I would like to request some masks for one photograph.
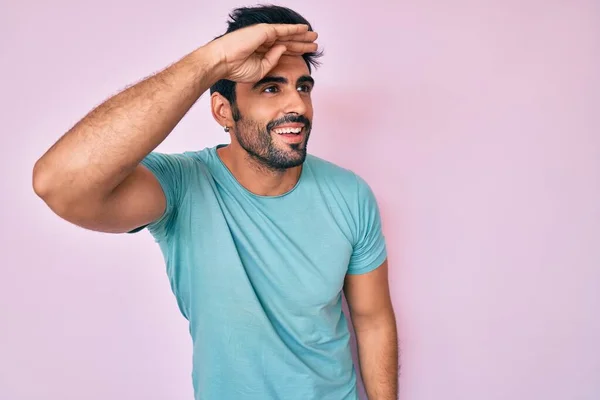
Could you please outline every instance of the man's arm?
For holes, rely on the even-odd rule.
[[[64,219],[89,229],[108,232],[125,232],[152,222],[162,215],[166,206],[166,199],[159,182],[151,172],[139,163],[164,140],[202,94],[221,78],[239,81],[258,81],[276,65],[282,54],[299,55],[317,50],[316,33],[308,31],[308,25],[285,25],[257,24],[222,36],[197,49],[167,68],[112,97],[90,112],[55,143],[36,163],[33,170],[33,189],[52,210]]]
[[[344,289],[357,339],[360,368],[363,381],[369,400],[394,400],[398,399],[399,355],[396,321],[390,295],[388,277],[388,263],[386,259],[381,266],[373,271],[363,274],[348,274],[345,281]]]
[[[202,47],[160,72],[130,87],[109,99],[91,111],[55,143],[35,164],[33,172],[33,186],[35,191],[53,211],[66,220],[89,229],[108,232],[124,232],[157,219],[165,211],[166,201],[158,181],[149,170],[140,165],[141,160],[163,141],[199,97],[218,77],[216,71],[217,63],[210,51]]]

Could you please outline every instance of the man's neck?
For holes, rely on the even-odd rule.
[[[250,156],[246,151],[241,148],[237,149],[236,146],[229,145],[217,149],[217,154],[225,165],[240,184],[250,192],[260,196],[276,196],[284,194],[293,189],[296,185],[300,176],[302,166],[281,170],[276,170],[269,168]]]

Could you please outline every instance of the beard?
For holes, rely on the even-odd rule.
[[[253,120],[244,117],[238,112],[234,114],[235,123],[234,134],[241,147],[247,152],[249,156],[261,166],[273,171],[280,172],[290,168],[302,165],[306,158],[307,150],[307,145],[311,130],[311,123],[309,119],[301,115],[294,114],[269,122],[265,127]],[[303,123],[304,127],[300,134],[304,136],[304,140],[299,143],[284,143],[274,139],[274,135],[279,135],[273,132],[278,126],[290,123]]]

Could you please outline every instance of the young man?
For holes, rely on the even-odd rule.
[[[303,17],[286,7],[264,6],[234,10],[227,33],[200,47],[161,72],[119,93],[89,113],[44,154],[34,167],[33,183],[36,193],[62,218],[87,229],[114,233],[135,232],[147,227],[162,249],[172,287],[183,315],[189,320],[193,346],[193,381],[196,400],[357,399],[356,376],[352,363],[348,329],[342,310],[342,293],[346,294],[357,336],[361,372],[370,400],[397,399],[398,355],[395,319],[388,288],[387,254],[376,200],[366,182],[350,171],[306,153],[313,118],[311,66],[318,64],[317,35]],[[180,154],[162,154],[154,151],[201,95],[210,88],[213,118],[230,134],[232,143]]]

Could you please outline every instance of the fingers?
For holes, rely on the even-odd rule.
[[[307,32],[297,34],[279,37],[276,39],[279,41],[287,41],[308,42],[314,42],[318,37],[318,33],[313,31],[309,31]]]
[[[281,45],[285,46],[286,50],[285,54],[290,54],[301,55],[305,53],[314,52],[318,49],[318,43],[312,43],[289,41],[276,41],[272,46],[266,45],[261,46],[257,49],[257,53],[267,53],[273,46],[277,45]]]
[[[283,54],[296,56],[317,51],[318,47],[317,43],[314,43],[318,36],[316,32],[308,30],[308,25],[300,24],[293,25],[287,24],[260,24],[260,28],[265,36],[262,39],[262,44],[254,51],[263,55],[264,68],[273,68],[279,59]]]
[[[266,52],[261,61],[262,76],[266,75],[270,70],[274,68],[277,64],[282,55],[286,52],[286,47],[280,44],[274,46]]]
[[[288,38],[288,40],[296,36],[301,37],[309,32],[308,25],[302,24],[270,24],[264,23],[258,25],[256,28],[264,35],[262,39],[262,44],[273,44],[276,40],[280,40],[283,38]],[[311,38],[315,33],[307,35]],[[316,36],[315,38],[311,40],[316,40]]]
[[[318,48],[317,43],[290,42],[276,42],[276,44],[280,44],[286,46],[286,53],[292,53],[300,55],[306,53],[315,52]]]
[[[304,24],[268,24],[268,26],[275,34],[275,36],[280,37],[295,35],[304,33],[308,31],[308,25]]]

